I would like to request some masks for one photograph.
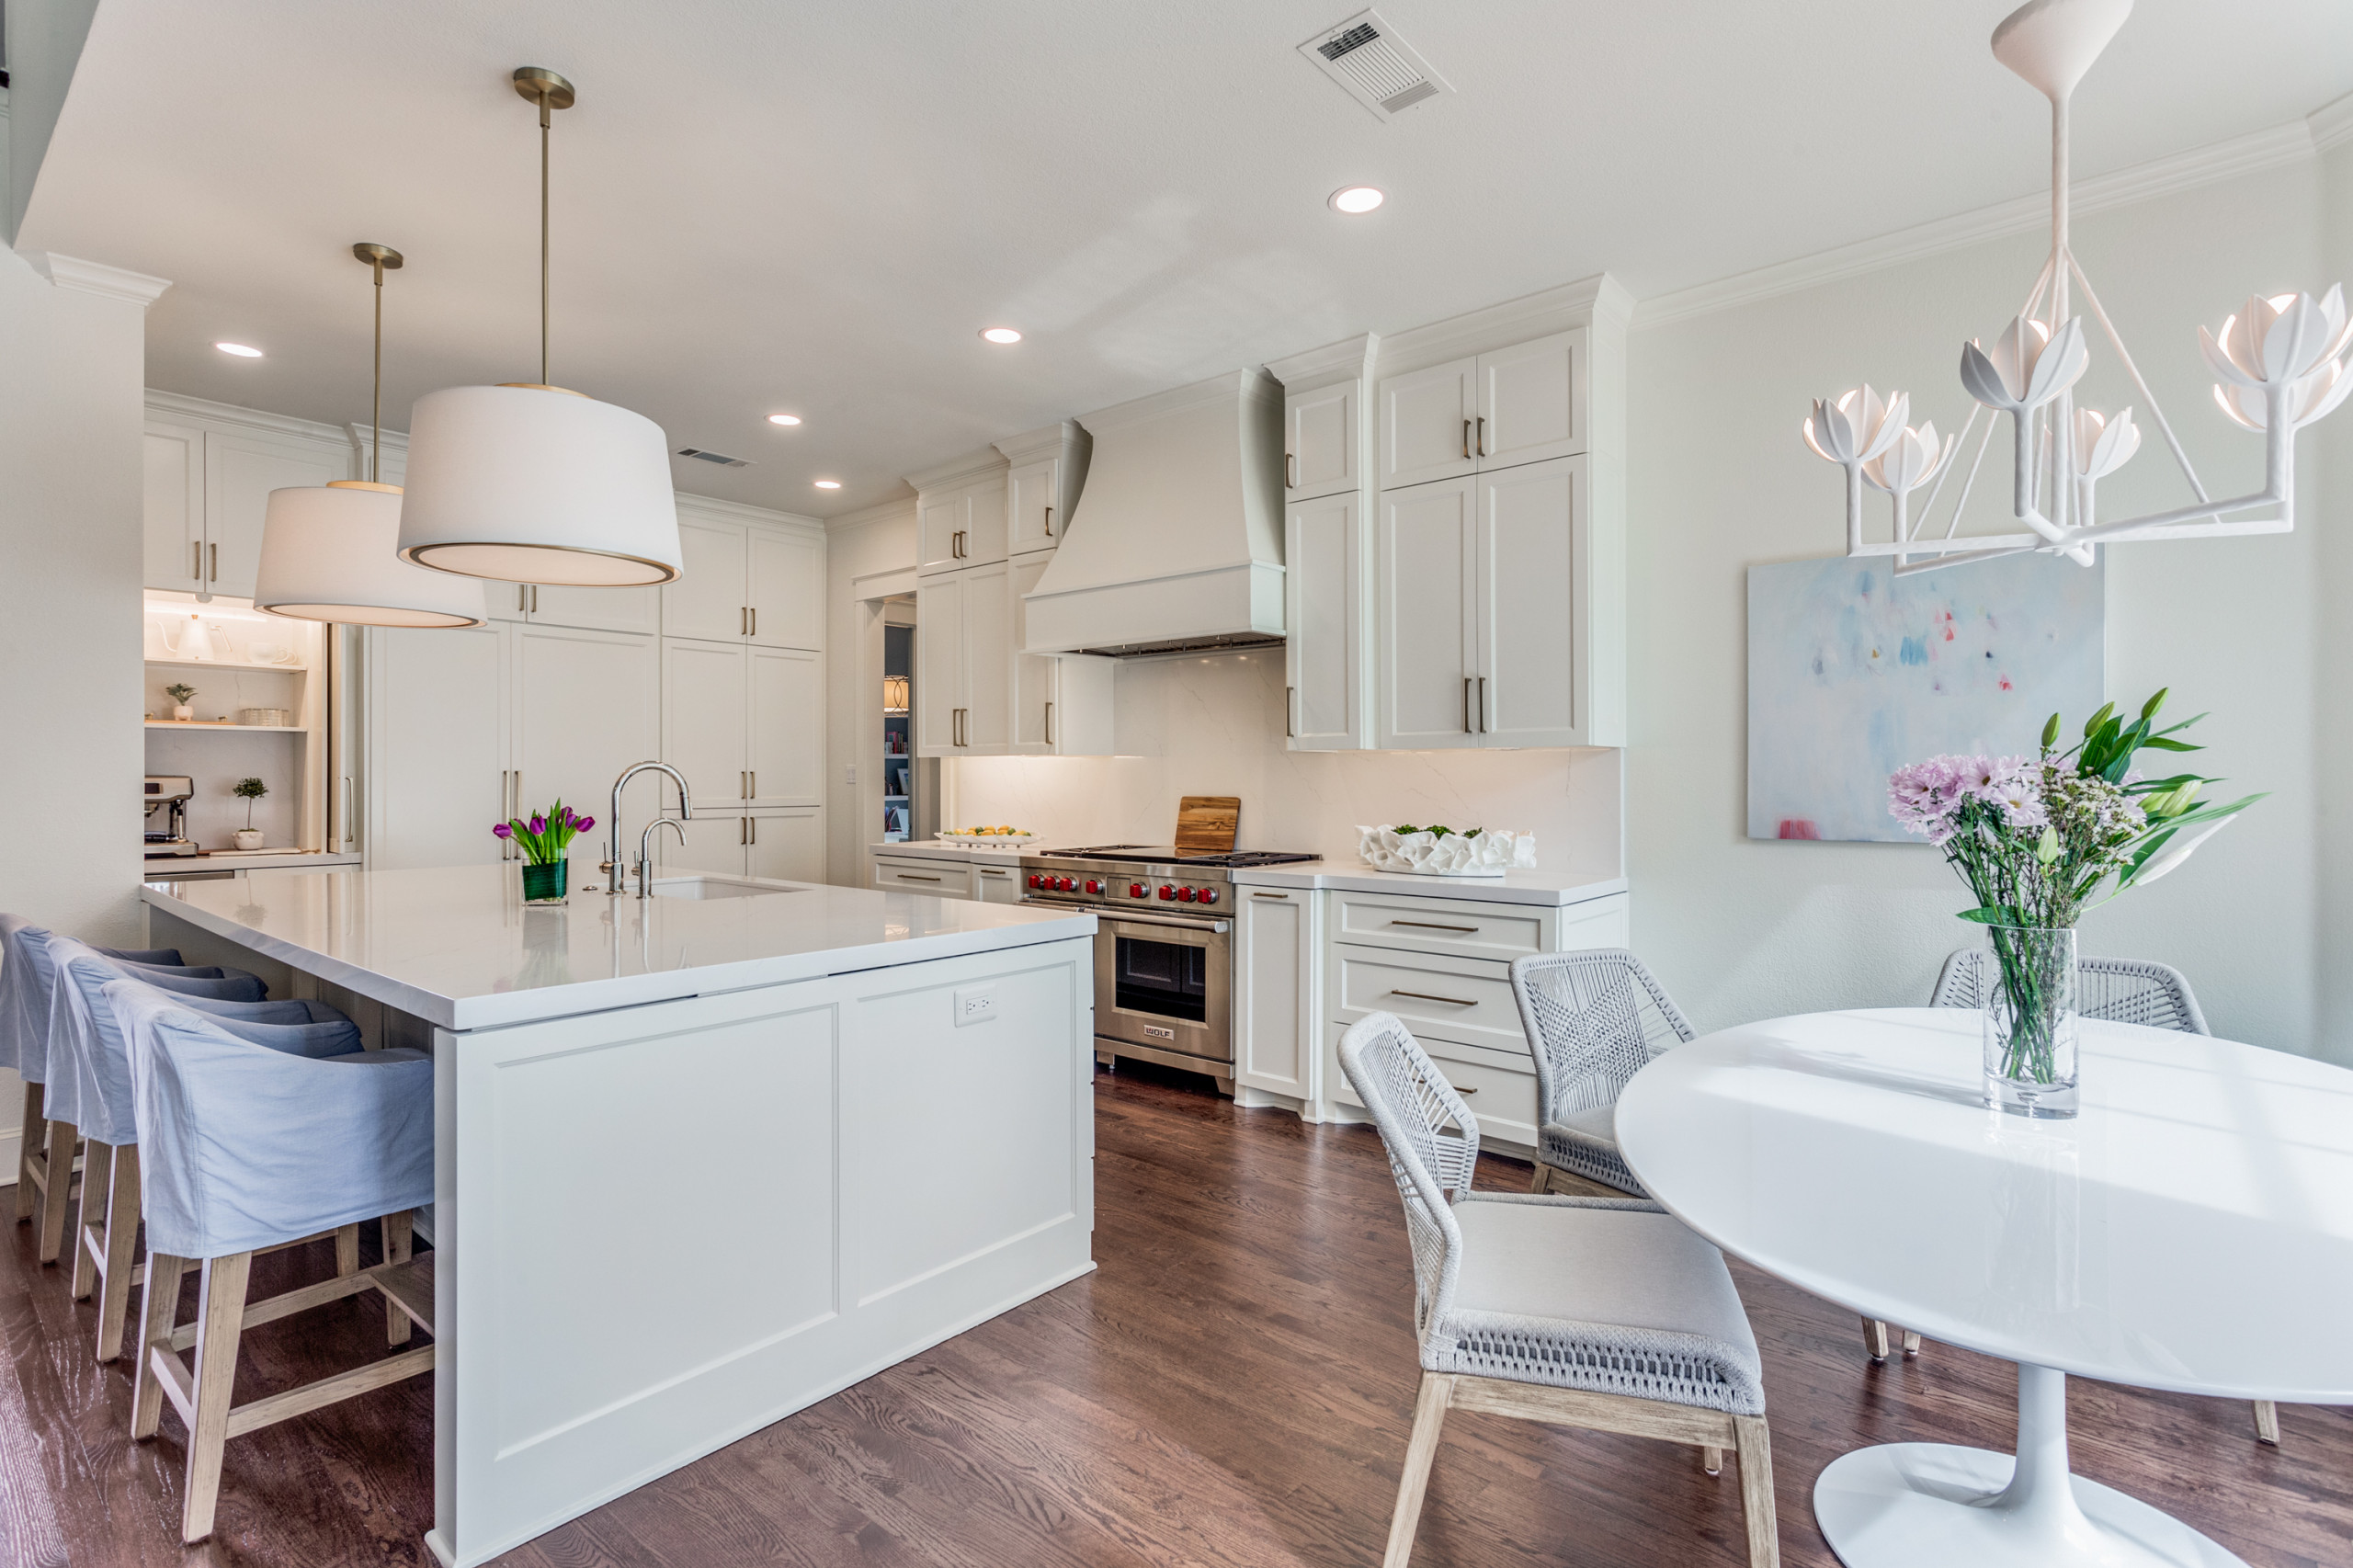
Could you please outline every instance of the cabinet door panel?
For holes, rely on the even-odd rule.
[[[1288,511],[1286,535],[1287,624],[1290,630],[1286,643],[1287,726],[1291,750],[1348,749],[1362,744],[1360,613],[1363,557],[1359,495],[1351,491],[1291,505]]]
[[[706,808],[715,811],[747,798],[746,715],[748,710],[746,650],[740,645],[666,639],[663,647],[664,706],[662,758],[686,775],[691,790]]]
[[[1414,484],[1467,474],[1477,467],[1470,444],[1475,412],[1475,358],[1467,358],[1382,380],[1380,383],[1381,484],[1383,488]]]
[[[745,575],[746,530],[739,525],[699,519],[682,514],[679,519],[683,575],[660,588],[665,635],[711,640],[738,640],[745,635],[745,608],[750,604]]]
[[[822,655],[803,650],[756,648],[750,652],[750,742],[746,766],[752,773],[753,798],[767,805],[816,806],[823,796],[824,685]]]
[[[662,589],[654,586],[615,587],[534,585],[530,591],[529,619],[535,623],[652,633],[660,631]],[[504,598],[505,584],[485,585],[494,606]]]
[[[1304,500],[1356,488],[1358,483],[1358,381],[1352,381],[1285,398],[1287,487],[1291,500]]]
[[[1586,554],[1583,459],[1568,458],[1481,475],[1478,564],[1479,671],[1485,677],[1483,744],[1505,746],[1561,746],[1585,744],[1584,682],[1579,649],[1584,628],[1582,566]]]
[[[983,903],[1020,903],[1024,895],[1023,876],[1017,867],[983,865],[972,867],[972,897]]]
[[[492,625],[455,631],[369,629],[364,634],[368,672],[365,854],[369,869],[385,870],[491,863],[502,859],[503,843],[490,830],[506,816],[506,631]]]
[[[755,528],[749,531],[749,603],[755,613],[751,640],[764,645],[814,650],[823,648],[824,571],[822,542],[803,535],[774,533]]]
[[[954,570],[966,563],[959,555],[959,534],[967,528],[968,495],[961,489],[922,494],[919,498],[918,525],[918,572],[924,574]]]
[[[1009,566],[1002,562],[961,574],[965,583],[963,630],[967,719],[961,756],[1005,755],[1010,750],[1013,646],[1012,593]]]
[[[822,811],[813,808],[755,813],[747,818],[750,841],[748,869],[753,877],[818,883],[824,881],[824,843]]]
[[[964,560],[960,564],[967,567],[1006,561],[1008,554],[1008,485],[1002,477],[968,486],[965,527],[968,530]]]
[[[1478,743],[1466,678],[1474,675],[1474,481],[1469,478],[1381,493],[1381,552],[1375,643],[1380,652],[1379,744],[1386,749],[1411,749],[1475,746]]]
[[[528,625],[509,629],[517,649],[512,755],[525,809],[543,809],[558,798],[605,827],[613,782],[631,764],[660,756],[659,710],[660,652],[655,638],[643,635]],[[675,805],[675,789],[659,772],[640,775],[625,797],[624,855],[634,856],[636,846],[626,835]],[[601,858],[607,834],[594,831],[573,841],[569,857],[593,863]]]
[[[1584,384],[1586,334],[1579,328],[1478,357],[1478,451],[1484,468],[1520,464],[1583,452],[1586,448]]]
[[[199,551],[201,545],[204,496],[202,433],[197,430],[150,424],[145,432],[143,446],[143,586],[193,592],[201,587]]]
[[[1058,700],[1058,659],[1018,652],[1026,641],[1026,614],[1022,597],[1033,589],[1051,557],[1040,555],[1013,562],[1010,578],[1010,647],[1014,651],[1011,691],[1012,722],[1011,749],[1015,755],[1053,755],[1056,737],[1051,733],[1049,706]]]
[[[268,492],[280,487],[313,487],[350,476],[350,457],[317,443],[210,432],[205,435],[206,536],[206,583],[214,592],[249,598],[255,592]]]
[[[961,574],[941,574],[918,583],[916,620],[917,674],[915,693],[915,747],[917,756],[954,756],[961,731],[958,715],[964,703],[964,619],[965,579]]]
[[[1007,478],[1010,538],[1009,550],[1013,554],[1052,550],[1059,542],[1063,520],[1059,515],[1059,461],[1050,459],[1012,470]]]
[[[654,858],[658,868],[672,872],[686,870],[737,875],[748,874],[749,816],[745,813],[725,810],[724,803],[710,808],[699,807],[696,818],[683,824],[683,837],[665,829],[654,839]],[[633,860],[638,847],[633,842],[625,846],[624,853]]]
[[[1238,887],[1235,988],[1237,1029],[1235,1080],[1246,1085],[1303,1099],[1313,1097],[1315,1043],[1312,1028],[1314,958],[1313,892],[1277,893]]]

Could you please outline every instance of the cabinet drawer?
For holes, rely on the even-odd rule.
[[[983,902],[1018,903],[1023,899],[1023,879],[1017,868],[980,864],[972,869],[973,896]]]
[[[1343,945],[1333,947],[1332,1018],[1346,1025],[1379,1010],[1394,1014],[1435,1052],[1438,1040],[1449,1040],[1527,1056],[1526,1040],[1505,964],[1495,961]]]
[[[1353,892],[1336,892],[1335,940],[1508,961],[1524,954],[1552,950],[1560,912],[1553,907]]]
[[[915,859],[897,860],[878,858],[874,862],[875,887],[943,897],[970,898],[972,891],[972,868],[952,862]]]
[[[1442,1057],[1433,1051],[1433,1060],[1463,1099],[1480,1126],[1483,1147],[1491,1149],[1498,1140],[1532,1150],[1537,1144],[1537,1085],[1532,1068],[1523,1071],[1485,1061],[1463,1061]],[[1361,1102],[1338,1065],[1338,1042],[1346,1026],[1335,1024],[1326,1028],[1324,1074],[1332,1099],[1349,1107],[1361,1108]]]

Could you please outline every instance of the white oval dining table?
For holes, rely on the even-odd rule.
[[[1813,1493],[1817,1523],[1847,1568],[2099,1564],[2103,1568],[2225,1568],[2243,1560],[2163,1511],[2070,1471],[2064,1380],[2070,1374],[2153,1389],[2293,1403],[2353,1404],[2353,1071],[2220,1039],[2087,1020],[2083,1024],[2081,1114],[2067,1119],[2027,1119],[1984,1105],[1979,1014],[1952,1007],[1798,1015],[1723,1030],[1668,1050],[1634,1076],[1617,1106],[1616,1131],[1627,1164],[1661,1204],[1727,1253],[1859,1313],[2018,1363],[2020,1403],[2016,1455],[1928,1442],[1880,1445],[1846,1453],[1824,1470]]]

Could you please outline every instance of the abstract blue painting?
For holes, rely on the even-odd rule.
[[[2030,553],[1896,578],[1884,559],[1837,558],[1752,567],[1748,574],[1748,835],[1753,838],[1921,842],[1902,829],[1886,809],[1887,777],[1901,765],[1942,753],[2034,754],[2042,724],[2056,710],[2080,722],[2102,702],[2104,565],[2087,569],[2063,558]]]

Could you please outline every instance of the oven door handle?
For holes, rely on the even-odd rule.
[[[1222,934],[1230,931],[1231,922],[1225,919],[1198,919],[1131,913],[1127,911],[1099,910],[1104,926],[1115,926],[1122,923],[1175,927]]]

